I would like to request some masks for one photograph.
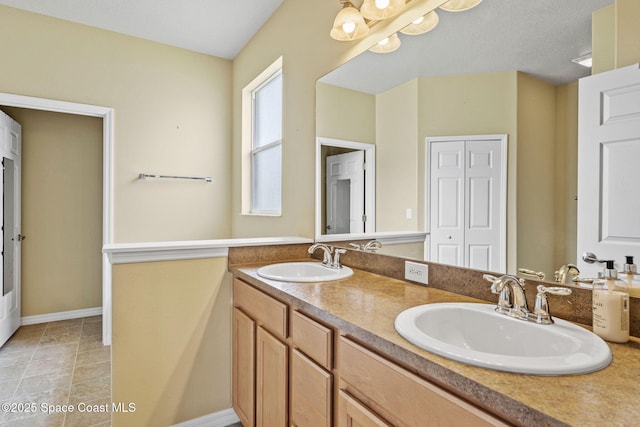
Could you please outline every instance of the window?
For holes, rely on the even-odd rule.
[[[243,207],[243,213],[262,215],[279,215],[281,211],[282,163],[282,87],[283,81],[281,59],[279,59],[243,90],[243,110],[250,105],[250,129],[243,122],[243,143],[246,155],[243,160]],[[249,119],[248,114],[243,114],[244,119]],[[250,135],[250,139],[245,137]]]

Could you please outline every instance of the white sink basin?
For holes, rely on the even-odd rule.
[[[265,266],[258,269],[257,274],[262,277],[274,280],[292,282],[319,282],[343,279],[353,275],[353,270],[345,266],[339,269],[335,269],[327,267],[318,262],[289,262],[287,263],[281,263]]]
[[[395,321],[395,327],[399,334],[416,346],[450,359],[485,368],[516,373],[540,375],[562,375],[590,373],[607,367],[612,359],[610,348],[600,337],[581,327],[561,319],[556,319],[553,325],[542,325],[512,318],[494,311],[496,305],[465,303],[440,303],[419,306],[408,309],[399,314]]]

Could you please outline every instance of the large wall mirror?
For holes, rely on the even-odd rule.
[[[472,10],[457,14],[437,10],[439,23],[434,30],[419,36],[400,35],[401,45],[397,51],[385,54],[366,52],[317,81],[317,109],[318,164],[326,168],[327,156],[341,153],[332,149],[330,141],[344,141],[375,146],[375,202],[372,213],[375,217],[374,232],[430,232],[428,184],[430,174],[426,140],[432,137],[503,134],[508,135],[506,208],[507,228],[507,272],[514,274],[520,268],[544,273],[548,281],[554,281],[554,272],[564,265],[576,262],[577,168],[577,79],[591,74],[590,69],[573,63],[572,59],[591,52],[592,12],[613,4],[613,0],[583,0],[520,2],[505,0],[486,0]],[[327,198],[323,192],[317,204],[316,234],[325,236],[327,232]],[[326,185],[326,177],[319,173],[317,186]],[[432,260],[428,251],[419,255]]]

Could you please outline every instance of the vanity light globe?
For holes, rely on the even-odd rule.
[[[410,24],[402,29],[400,32],[407,35],[418,35],[426,33],[430,31],[436,27],[439,21],[439,17],[435,11],[431,11],[425,15],[415,20]]]
[[[368,50],[375,53],[388,53],[392,52],[396,50],[401,46],[401,42],[396,32],[390,36],[382,40]]]
[[[355,7],[351,6],[345,6],[336,16],[330,35],[333,39],[341,41],[349,41],[358,39],[364,37],[369,32],[369,28],[366,24],[363,17]]]
[[[360,10],[364,18],[372,21],[386,19],[395,16],[403,10],[405,4],[405,0],[364,0]]]

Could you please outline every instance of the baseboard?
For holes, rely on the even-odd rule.
[[[52,322],[57,321],[100,315],[102,314],[102,307],[94,307],[96,308],[83,309],[39,315],[21,317],[21,325],[28,325]]]
[[[177,424],[172,427],[225,427],[240,422],[240,421],[233,409],[230,408],[225,410],[214,413]]]

